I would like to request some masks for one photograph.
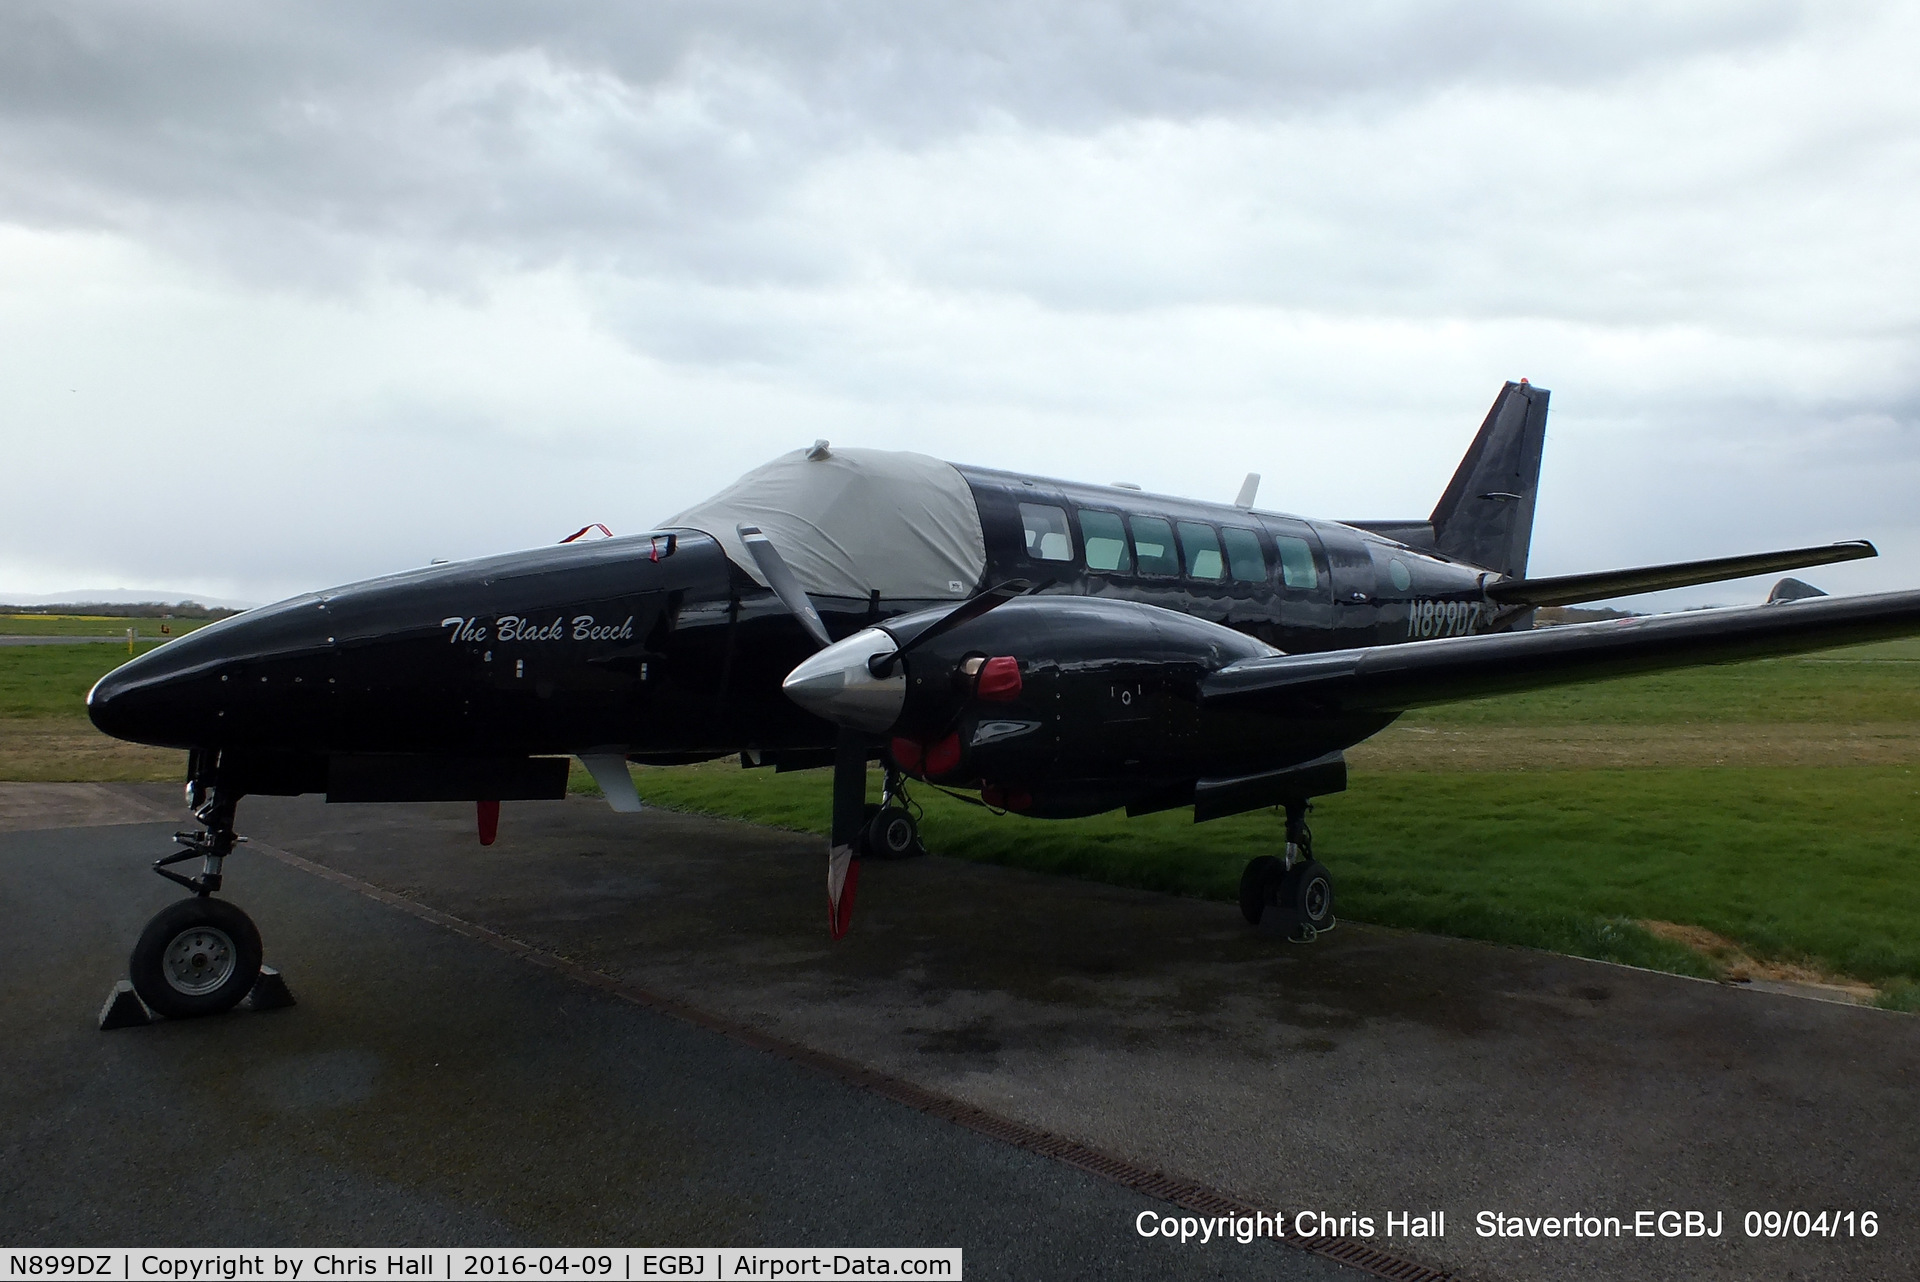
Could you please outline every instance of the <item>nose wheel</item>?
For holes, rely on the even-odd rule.
[[[918,830],[918,808],[907,795],[904,775],[887,764],[881,804],[870,807],[861,834],[862,854],[883,859],[904,859],[925,853]]]
[[[174,1020],[227,1012],[249,995],[262,975],[263,948],[259,931],[246,913],[233,904],[211,897],[221,886],[224,860],[242,840],[233,830],[238,795],[218,786],[206,786],[197,775],[188,787],[189,803],[205,828],[175,835],[182,849],[155,862],[154,872],[194,892],[192,897],[169,905],[148,921],[129,957],[129,978],[134,994],[154,1013]],[[172,866],[197,857],[203,862],[198,875],[177,873]]]
[[[262,945],[257,927],[241,909],[226,901],[197,896],[170,904],[147,923],[129,958],[129,978],[138,997],[156,1014],[176,1019],[223,1013],[235,1006],[253,987],[261,971]]]

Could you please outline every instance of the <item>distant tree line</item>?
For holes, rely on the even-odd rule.
[[[26,615],[78,615],[133,618],[221,619],[241,612],[227,607],[209,607],[190,600],[170,604],[158,602],[124,604],[120,603],[82,602],[40,605],[16,605],[0,603],[0,613]]]
[[[1607,607],[1542,607],[1536,611],[1536,621],[1539,625],[1548,626],[1593,622],[1637,616],[1636,612],[1619,610]]]

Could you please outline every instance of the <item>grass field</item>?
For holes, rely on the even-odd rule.
[[[1404,717],[1402,725],[1671,725],[1695,723],[1920,723],[1920,637],[1803,656],[1700,668],[1423,709]]]
[[[1653,932],[1646,921],[1695,927],[1732,942],[1754,958],[1880,983],[1920,977],[1920,765],[1883,767],[1356,773],[1349,792],[1319,800],[1312,818],[1317,854],[1336,870],[1342,916],[1395,926],[1545,948],[1712,978],[1732,969],[1728,962]],[[1186,812],[1054,822],[993,815],[922,788],[926,844],[945,854],[1173,893],[1232,901],[1247,857],[1276,850],[1283,834],[1279,815],[1266,811],[1195,826]],[[824,833],[828,802],[826,771],[779,775],[714,764],[639,771],[640,792],[656,804]]]
[[[1870,981],[1892,1006],[1920,1005],[1920,639],[1747,665],[1708,668],[1420,711],[1354,752],[1351,791],[1319,801],[1313,819],[1318,854],[1336,871],[1342,917],[1592,956],[1704,976],[1755,974]],[[1053,823],[992,815],[921,788],[928,845],[946,854],[1175,893],[1232,900],[1245,859],[1277,847],[1280,819],[1269,811],[1196,826],[1186,812]],[[0,779],[179,779],[183,754],[118,744],[93,732],[83,713],[85,689],[126,656],[103,645],[0,647]],[[823,833],[827,809],[827,772],[741,771],[731,762],[638,772],[642,793],[653,803]]]
[[[0,779],[39,782],[81,780],[129,782],[183,779],[185,752],[123,743],[97,733],[86,716],[85,695],[96,680],[129,658],[122,647],[89,643],[70,645],[0,646]],[[158,642],[136,642],[137,653],[153,649]]]

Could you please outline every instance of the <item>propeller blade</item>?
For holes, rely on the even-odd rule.
[[[988,588],[965,601],[946,615],[937,620],[890,654],[876,656],[869,662],[869,669],[875,676],[884,678],[899,658],[921,645],[991,611],[1006,602],[1035,590],[1046,584],[1034,585],[1023,579],[1013,579]]]
[[[819,613],[773,543],[757,526],[739,525],[736,530],[776,596],[821,648],[831,644],[831,638]]]
[[[868,740],[858,733],[842,729],[837,739],[832,794],[828,880],[829,929],[831,938],[838,940],[849,933],[860,864],[855,851],[865,815]]]

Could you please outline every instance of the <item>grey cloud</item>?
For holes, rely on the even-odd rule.
[[[824,268],[807,247],[753,252],[757,219],[773,215],[779,196],[824,157],[869,144],[915,150],[1002,122],[1038,130],[1096,130],[1129,120],[1269,117],[1362,101],[1399,102],[1464,84],[1588,83],[1715,51],[1735,51],[1785,39],[1804,21],[1794,4],[1671,6],[1122,4],[1004,2],[953,6],[733,4],[591,5],[18,5],[0,13],[0,209],[42,225],[102,227],[161,237],[202,255],[240,250],[242,273],[270,268],[259,253],[280,237],[293,275],[368,255],[383,264],[475,245],[530,263],[562,259],[723,276],[801,279]]]
[[[1879,64],[1860,73],[1841,47],[1894,9],[1764,4],[785,3],[208,5],[140,3],[0,6],[0,227],[98,231],[86,289],[48,283],[41,316],[0,296],[2,336],[94,379],[86,413],[32,369],[0,385],[0,413],[31,446],[12,455],[31,475],[92,477],[86,493],[49,480],[0,516],[10,548],[55,527],[77,533],[34,555],[92,583],[100,565],[155,582],[217,545],[224,595],[258,597],[415,561],[539,542],[595,518],[632,530],[724,483],[757,457],[820,436],[1076,476],[1227,495],[1245,470],[1263,470],[1275,501],[1309,513],[1390,516],[1426,511],[1500,377],[1526,374],[1557,389],[1540,565],[1568,570],[1862,534],[1920,545],[1910,508],[1916,468],[1916,298],[1907,236],[1915,98]],[[114,519],[155,486],[231,493],[216,529],[160,529],[131,547]],[[278,361],[238,408],[224,394],[247,361]]]

